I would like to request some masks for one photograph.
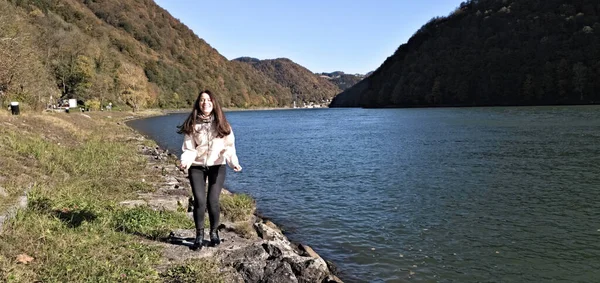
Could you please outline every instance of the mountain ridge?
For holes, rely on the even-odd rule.
[[[513,0],[480,0],[463,2],[449,17],[435,17],[423,26],[404,44],[385,60],[381,66],[365,79],[335,97],[329,107],[410,107],[455,106],[531,105],[574,104],[594,104],[600,102],[600,83],[591,78],[600,76],[600,64],[594,63],[600,61],[600,5],[592,0],[570,1],[559,0],[537,1]]]
[[[260,72],[271,78],[276,82],[285,87],[292,93],[294,101],[298,103],[303,102],[308,102],[325,103],[330,101],[335,95],[341,91],[336,85],[325,79],[315,74],[306,68],[294,62],[288,58],[282,58],[259,60],[255,58],[247,57],[241,57],[232,60],[248,64]]]
[[[18,41],[0,40],[0,53],[5,59],[0,64],[0,104],[15,100],[21,101],[24,108],[42,109],[52,104],[57,104],[57,98],[74,98],[87,103],[90,108],[99,109],[110,102],[117,107],[130,107],[135,110],[146,107],[178,108],[191,106],[200,90],[209,89],[216,93],[225,107],[275,107],[290,106],[298,94],[292,94],[291,89],[304,89],[307,82],[287,80],[284,87],[270,76],[246,63],[227,59],[202,38],[151,0],[134,0],[123,2],[112,0],[101,1],[89,0],[11,0],[0,3],[0,21],[4,28],[0,32],[0,38],[18,38]],[[301,92],[306,100],[330,98],[338,92],[332,85],[307,76],[297,76],[297,79],[308,79],[317,95]]]

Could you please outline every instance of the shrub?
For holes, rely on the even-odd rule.
[[[255,201],[249,195],[243,194],[234,194],[232,195],[222,195],[220,201],[221,211],[226,218],[232,221],[242,221],[247,219],[254,212],[255,208]]]

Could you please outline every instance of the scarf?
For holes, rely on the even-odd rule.
[[[196,118],[197,123],[212,123],[214,120],[214,116],[213,114],[207,115],[205,115],[201,113],[197,115]]]

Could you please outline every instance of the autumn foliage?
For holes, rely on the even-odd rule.
[[[103,107],[110,102],[117,106],[138,109],[148,107],[173,108],[186,107],[192,104],[200,89],[210,89],[219,96],[225,107],[281,106],[290,105],[294,97],[288,86],[283,86],[272,78],[247,64],[228,60],[192,31],[151,0],[107,1],[83,0],[10,0],[0,2],[0,54],[3,58],[0,62],[0,103],[15,99],[36,108],[41,108],[57,98],[74,98],[83,103],[88,100],[98,100]],[[314,93],[305,95],[307,100],[316,100],[323,97],[322,92],[317,86]],[[336,88],[325,90],[328,96],[336,93]]]

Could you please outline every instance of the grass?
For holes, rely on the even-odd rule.
[[[231,221],[244,221],[248,220],[248,217],[252,215],[256,207],[254,199],[249,196],[245,194],[234,194],[230,195],[222,195],[220,198],[220,208],[225,218]]]
[[[109,113],[95,112],[86,113],[91,119],[79,114],[23,114],[18,116],[0,115],[0,151],[4,153],[0,161],[0,186],[5,191],[0,197],[0,210],[10,206],[15,198],[28,188],[29,207],[18,211],[16,216],[6,223],[0,237],[0,282],[113,282],[117,281],[138,282],[162,282],[166,278],[154,269],[160,262],[161,248],[146,239],[159,239],[172,229],[193,227],[193,223],[181,212],[157,212],[144,207],[127,210],[117,205],[119,201],[135,198],[137,192],[152,190],[151,186],[141,180],[156,173],[148,171],[145,157],[137,154],[137,144],[130,129],[121,122],[133,114],[113,111]],[[185,274],[212,274],[210,270],[201,266],[183,265],[181,270],[172,272],[173,276],[188,276]],[[35,258],[26,264],[17,262],[17,255],[25,254]]]
[[[202,260],[189,260],[180,265],[171,267],[165,272],[161,276],[165,283],[185,283],[189,282],[218,283],[224,282],[224,279],[222,275],[219,271],[219,265],[213,261],[204,259]]]
[[[254,228],[252,223],[248,221],[243,221],[245,222],[239,222],[234,225],[234,231],[239,235],[244,238],[249,239],[255,238],[257,235],[256,231]]]
[[[114,219],[114,225],[117,230],[145,237],[154,240],[162,239],[166,238],[173,229],[180,228],[185,228],[190,229],[194,228],[194,224],[192,220],[188,218],[185,214],[166,211],[155,211],[147,207],[138,207],[128,210],[123,209],[116,213]]]

